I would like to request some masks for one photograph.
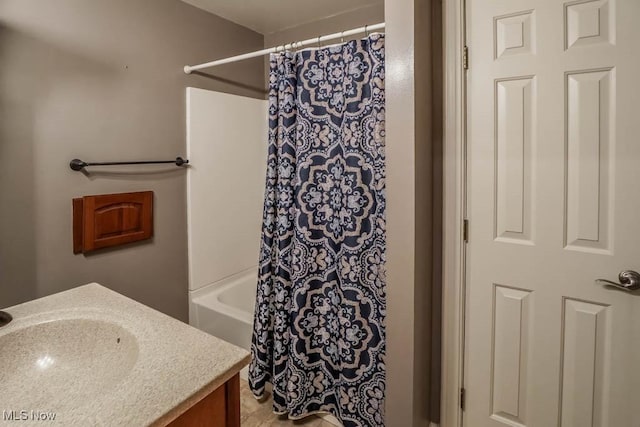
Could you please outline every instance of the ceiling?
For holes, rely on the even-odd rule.
[[[182,0],[188,3],[263,34],[269,34],[282,30],[358,9],[375,4],[381,4],[385,0],[253,0]]]

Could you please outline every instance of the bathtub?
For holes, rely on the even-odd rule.
[[[189,323],[199,329],[245,349],[250,350],[257,281],[257,267],[253,267],[194,291],[190,292],[189,315]]]

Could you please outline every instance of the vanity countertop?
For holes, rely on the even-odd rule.
[[[238,373],[251,360],[248,352],[97,284],[93,283],[4,309],[13,316],[13,321],[0,329],[0,411],[5,411],[0,421],[6,420],[9,413],[14,417],[27,417],[27,421],[36,421],[34,417],[54,415],[56,424],[68,426],[75,425],[133,426],[166,425]]]

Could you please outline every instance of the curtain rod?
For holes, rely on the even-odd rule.
[[[316,44],[320,44],[321,42],[346,37],[378,30],[385,28],[385,23],[370,25],[319,37],[265,49],[258,51],[235,56],[206,63],[191,66],[187,65],[184,68],[184,73],[189,74],[194,71],[243,60],[261,56],[276,52],[285,49],[291,49]]]

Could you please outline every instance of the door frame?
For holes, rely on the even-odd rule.
[[[444,135],[443,178],[444,183],[443,212],[443,276],[442,280],[443,292],[442,344],[441,427],[462,427],[461,390],[464,384],[465,302],[465,247],[463,232],[464,222],[466,215],[466,73],[463,62],[464,47],[466,43],[465,26],[465,0],[443,0],[444,70]]]

